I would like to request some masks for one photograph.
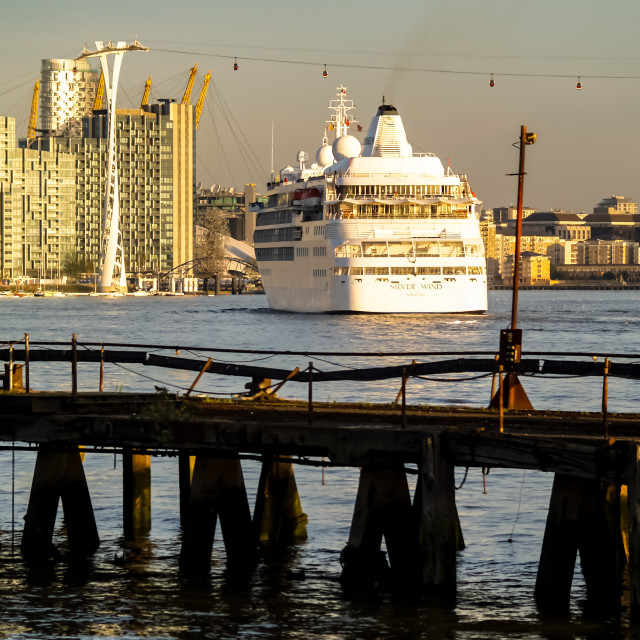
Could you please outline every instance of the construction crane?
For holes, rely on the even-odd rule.
[[[102,71],[101,71],[95,98],[93,106],[93,111],[101,110],[103,101],[104,89],[104,76]]]
[[[38,99],[39,95],[40,85],[38,80],[36,80],[33,91],[33,95],[30,116],[28,125],[27,138],[32,139],[36,137],[37,116],[38,108]]]
[[[195,115],[195,125],[196,129],[197,129],[203,108],[206,95],[208,87],[211,77],[211,70],[204,76],[203,85],[196,104]]]
[[[189,104],[196,74],[197,72],[197,63],[195,63],[194,67],[191,69],[189,79],[182,98],[181,103],[182,105]]]
[[[143,95],[140,106],[141,108],[147,105],[148,103],[152,81],[152,76],[150,75],[146,81]]]

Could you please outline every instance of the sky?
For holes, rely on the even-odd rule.
[[[517,143],[522,125],[539,136],[535,145],[526,147],[524,204],[528,207],[590,212],[604,198],[615,194],[640,200],[639,166],[640,132],[637,113],[640,103],[640,3],[636,0],[447,0],[390,0],[300,2],[233,0],[225,3],[208,0],[116,0],[99,4],[76,1],[0,0],[0,114],[17,118],[18,135],[26,135],[32,92],[43,58],[76,58],[85,43],[93,50],[95,40],[138,40],[151,51],[125,54],[118,92],[118,107],[138,107],[147,76],[152,75],[151,100],[182,97],[191,66],[199,64],[191,102],[196,101],[205,73],[211,69],[212,77],[197,135],[197,182],[241,189],[250,181],[263,192],[273,164],[276,171],[295,162],[299,149],[314,158],[337,86],[345,85],[355,105],[363,136],[383,97],[398,109],[415,152],[434,152],[457,173],[467,174],[472,188],[487,209],[517,203],[517,178],[506,175],[518,171]],[[328,78],[321,77],[326,64]],[[493,73],[495,87],[488,86]]]

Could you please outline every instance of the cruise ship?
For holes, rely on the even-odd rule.
[[[484,247],[480,233],[478,210],[481,205],[464,175],[455,174],[432,153],[413,153],[397,108],[382,101],[362,143],[348,131],[350,127],[363,130],[351,112],[355,108],[344,86],[339,86],[336,99],[330,101],[330,119],[325,123],[324,138],[312,164],[303,151],[299,152],[295,166],[286,166],[267,186],[267,202],[257,215],[254,236],[255,252],[269,306],[275,310],[316,313],[481,313],[487,310],[487,280]]]

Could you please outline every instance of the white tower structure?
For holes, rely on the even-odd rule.
[[[118,286],[120,290],[126,289],[126,274],[120,236],[119,219],[118,171],[117,162],[115,129],[116,121],[116,98],[119,75],[124,53],[130,51],[148,51],[148,48],[143,46],[137,40],[131,44],[121,41],[114,45],[110,40],[106,45],[101,41],[96,41],[96,51],[88,51],[85,45],[82,55],[75,59],[79,61],[91,57],[99,57],[103,72],[108,109],[108,152],[106,190],[103,211],[103,220],[100,257],[100,268],[98,284],[98,292],[103,293],[111,292],[114,275],[118,277]],[[110,74],[108,59],[110,55],[114,57],[112,74]],[[118,273],[114,274],[116,268]]]

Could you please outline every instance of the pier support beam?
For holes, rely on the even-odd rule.
[[[27,560],[41,561],[57,557],[58,553],[52,542],[59,501],[62,500],[65,527],[67,532],[69,553],[73,556],[84,557],[92,554],[100,544],[89,492],[79,451],[67,452],[55,452],[41,448],[37,455],[29,502],[21,544],[22,553]]]
[[[307,527],[308,517],[302,510],[293,469],[293,464],[289,462],[265,460],[262,467],[256,499],[253,521],[258,541],[263,544],[287,544],[307,539]]]
[[[630,615],[632,620],[637,623],[640,619],[640,446],[636,444],[630,444],[629,449],[628,472],[628,502],[629,524],[629,580],[630,602]]]
[[[622,575],[625,559],[623,540],[620,526],[618,489],[614,486],[606,485],[594,480],[588,480],[555,474],[534,595],[540,610],[553,613],[568,613],[570,604],[570,594],[578,550],[587,589],[587,607],[593,610],[608,611],[619,607],[622,587]]]
[[[366,467],[362,468],[348,543],[341,555],[342,570],[341,581],[346,588],[372,590],[389,586],[394,590],[415,591],[420,583],[416,524],[405,472],[402,464],[393,464],[383,467]],[[388,566],[381,548],[381,543],[384,535],[389,561]]]
[[[195,462],[195,456],[192,456],[187,453],[180,452],[178,455],[179,477],[179,497],[180,519],[181,528],[186,525],[190,494],[191,484]]]
[[[151,528],[151,457],[128,450],[123,453],[123,526],[125,539],[130,540],[134,539],[138,536],[146,534]]]
[[[419,516],[419,539],[422,562],[422,576],[423,584],[428,593],[447,599],[456,598],[456,551],[463,545],[455,501],[455,488],[454,467],[442,458],[439,433],[427,436],[423,441],[422,456],[419,472],[416,500]]]
[[[196,456],[189,499],[188,512],[183,532],[180,559],[181,568],[185,573],[193,575],[208,574],[210,567],[214,536],[217,519],[219,516],[227,557],[227,568],[231,578],[243,578],[254,569],[256,561],[256,546],[249,506],[240,461],[236,459],[223,459],[201,456]]]

